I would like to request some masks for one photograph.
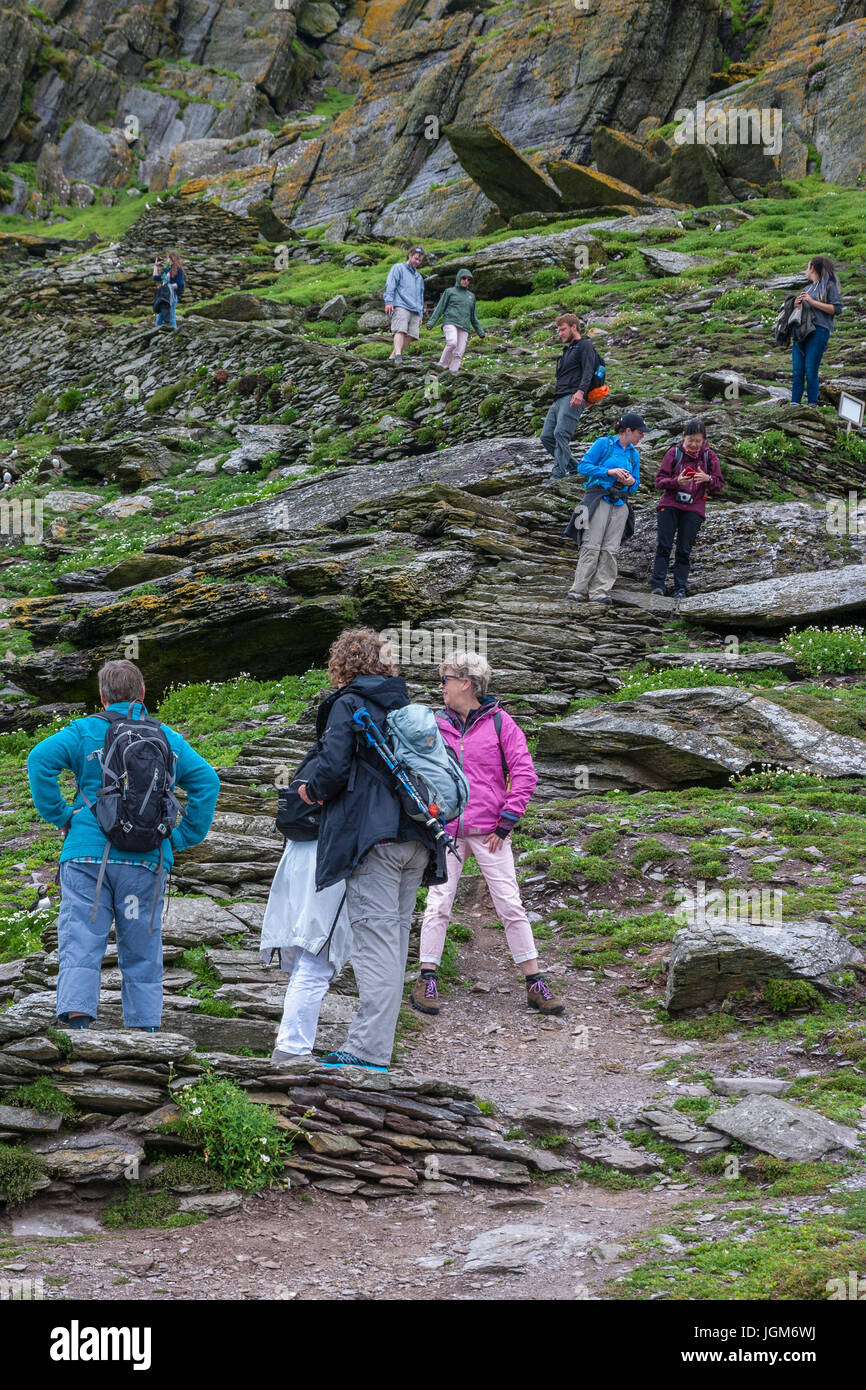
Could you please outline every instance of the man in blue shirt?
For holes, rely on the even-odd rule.
[[[645,421],[636,412],[628,412],[621,418],[615,434],[597,439],[584,456],[576,471],[588,481],[581,509],[581,547],[573,585],[567,597],[577,602],[613,603],[610,594],[617,577],[617,554],[630,513],[625,498],[638,490],[640,479],[640,457],[636,447],[646,430]]]
[[[60,857],[61,902],[58,923],[57,1023],[59,1027],[86,1028],[97,1017],[101,967],[111,925],[115,921],[124,1025],[153,1032],[160,1027],[162,1007],[162,960],[161,915],[165,881],[175,852],[191,847],[205,838],[212,822],[219,789],[219,776],[174,729],[161,726],[175,759],[175,784],[188,792],[184,814],[160,849],[127,851],[110,844],[88,803],[96,804],[102,781],[101,754],[110,724],[96,715],[81,718],[35,745],[28,758],[28,772],[34,805],[41,816],[62,830],[64,841]],[[139,668],[127,660],[106,662],[98,675],[102,708],[136,721],[146,715],[144,679]],[[58,776],[70,770],[76,778],[76,797],[70,806],[59,789]],[[98,896],[96,890],[106,845],[108,850]]]
[[[394,264],[389,271],[384,292],[385,310],[390,319],[390,329],[394,338],[394,347],[390,358],[398,367],[403,365],[403,353],[411,340],[418,340],[424,308],[425,285],[419,269],[425,254],[422,247],[416,246],[409,251],[406,261]]]

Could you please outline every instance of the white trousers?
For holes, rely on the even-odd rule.
[[[322,1000],[327,992],[333,971],[325,952],[315,955],[299,947],[296,951],[294,967],[287,987],[283,1014],[277,1038],[276,1050],[295,1056],[310,1056],[314,1046]]]
[[[458,372],[464,355],[469,335],[468,331],[451,324],[444,324],[443,331],[446,341],[446,345],[439,359],[439,365],[445,367],[447,366],[452,373]]]

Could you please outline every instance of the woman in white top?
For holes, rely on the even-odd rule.
[[[303,804],[292,787],[281,800],[280,815],[291,821],[293,810],[299,824],[279,825],[287,837],[284,852],[274,876],[262,925],[260,949],[267,962],[278,948],[282,970],[291,971],[283,1013],[271,1062],[279,1067],[300,1058],[309,1058],[313,1051],[321,1005],[330,983],[345,965],[351,950],[351,929],[345,901],[345,883],[341,881],[317,892],[315,883],[317,844],[311,809]]]

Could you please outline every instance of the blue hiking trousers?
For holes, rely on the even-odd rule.
[[[78,1011],[97,1018],[100,989],[100,972],[111,926],[115,922],[119,965],[122,975],[122,1003],[124,1024],[128,1027],[157,1027],[161,1024],[163,963],[162,958],[161,918],[166,872],[118,861],[107,861],[98,901],[95,921],[91,921],[99,863],[66,861],[60,865],[61,899],[58,927],[59,970],[57,988],[57,1015]],[[155,894],[157,900],[151,928]]]

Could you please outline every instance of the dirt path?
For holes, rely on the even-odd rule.
[[[0,1274],[46,1277],[45,1297],[68,1299],[477,1299],[570,1299],[610,1297],[603,1285],[636,1263],[624,1248],[635,1235],[669,1218],[682,1219],[681,1204],[688,1202],[688,1219],[719,1207],[693,1169],[691,1184],[613,1191],[580,1180],[569,1186],[549,1179],[526,1192],[469,1185],[433,1196],[421,1193],[372,1201],[343,1199],[313,1189],[245,1197],[240,1211],[181,1229],[94,1233],[84,1240],[10,1239],[15,1220],[6,1219]],[[670,1058],[688,1059],[690,1068],[725,1073],[744,1058],[742,1043],[675,1043],[615,996],[628,971],[608,971],[602,983],[551,962],[547,973],[568,1004],[564,1018],[548,1021],[528,1012],[501,932],[481,925],[490,915],[482,906],[461,915],[473,928],[473,940],[459,948],[459,977],[439,1018],[421,1021],[405,1063],[414,1071],[458,1079],[495,1103],[500,1116],[526,1102],[574,1106],[579,1119],[614,1117],[622,1126],[654,1095],[676,1096],[680,1082],[660,1079],[651,1068]],[[464,1268],[471,1240],[485,1230],[528,1223],[550,1228],[543,1258],[520,1273],[476,1272]],[[770,1069],[788,1054],[785,1045],[775,1043],[748,1054],[749,1061]],[[88,1215],[88,1204],[78,1199],[74,1211]]]

